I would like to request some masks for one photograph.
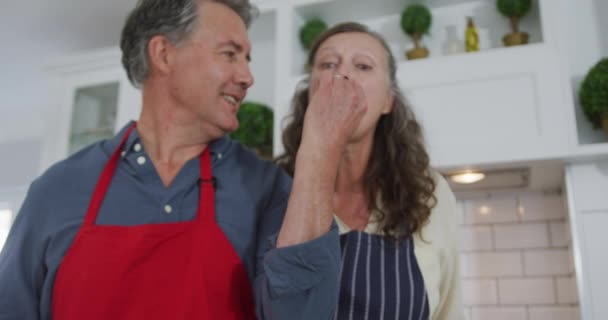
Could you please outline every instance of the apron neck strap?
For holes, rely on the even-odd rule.
[[[201,179],[198,209],[196,219],[200,221],[213,222],[215,219],[215,207],[214,205],[215,199],[210,152],[210,145],[207,146],[200,155],[199,163],[200,169],[200,179]]]
[[[115,171],[120,157],[121,152],[126,141],[130,134],[136,128],[136,122],[134,122],[127,130],[120,143],[114,152],[106,165],[96,186],[84,220],[84,225],[89,226],[94,225],[98,213]]]
[[[105,167],[96,186],[91,200],[83,223],[86,227],[94,225],[100,208],[106,193],[108,189],[117,167],[123,147],[132,131],[136,128],[135,121],[127,130],[120,143],[112,155]],[[214,203],[215,199],[209,145],[208,145],[199,156],[200,170],[200,176],[201,182],[200,187],[199,202],[197,212],[195,219],[201,221],[215,221],[215,208]]]

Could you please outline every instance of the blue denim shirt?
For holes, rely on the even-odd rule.
[[[212,168],[216,184],[215,201],[217,222],[226,235],[244,264],[254,289],[258,319],[329,319],[334,311],[338,294],[340,255],[339,238],[337,228],[318,238],[302,244],[278,249],[274,246],[288,202],[291,180],[285,173],[270,162],[261,160],[250,151],[225,136],[211,144]],[[128,126],[113,138],[94,144],[53,166],[32,183],[25,201],[10,232],[0,257],[0,320],[50,319],[53,284],[57,269],[83,221],[92,193],[102,169],[118,145]],[[143,147],[136,129],[128,138],[120,161],[97,218],[96,224],[132,225],[186,221],[194,218],[198,204],[199,186],[199,157],[188,161],[169,187],[165,187]]]

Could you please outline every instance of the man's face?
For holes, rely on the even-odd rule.
[[[218,138],[229,132],[236,130],[239,124],[236,115],[239,107],[253,81],[249,66],[250,43],[248,37],[246,27],[240,17],[228,7],[221,4],[209,1],[201,1],[199,5],[199,21],[195,26],[191,36],[175,47],[169,79],[170,93],[179,108],[184,108],[186,112],[191,112],[195,121],[199,123],[201,129],[212,138]]]

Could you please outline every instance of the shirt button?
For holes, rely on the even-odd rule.
[[[223,153],[218,153],[217,156],[219,160],[221,160],[223,155],[221,154]]]
[[[168,214],[170,214],[172,211],[172,207],[169,205],[165,205],[164,207],[164,211]]]
[[[146,162],[146,158],[143,156],[139,156],[137,159],[137,163],[140,165],[144,165]]]
[[[141,144],[140,143],[136,143],[134,146],[134,151],[136,152],[140,152],[142,148]]]
[[[122,151],[121,154],[122,157],[125,157],[126,155],[126,151]]]

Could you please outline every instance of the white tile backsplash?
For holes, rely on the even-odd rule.
[[[500,279],[498,284],[499,286],[499,295],[501,304],[512,305],[527,305],[550,304],[556,303],[555,290],[553,278],[522,278],[518,279]]]
[[[556,306],[554,307],[531,307],[529,311],[529,320],[579,320],[580,318],[579,307],[570,307]]]
[[[463,280],[462,286],[463,296],[463,300],[464,304],[469,305],[495,305],[498,303],[497,290],[497,280],[489,280],[481,279],[479,280]]]
[[[522,221],[535,221],[558,220],[566,218],[566,211],[564,207],[563,199],[561,195],[544,195],[532,194],[519,197],[519,206],[524,210],[520,214]]]
[[[524,271],[525,275],[539,276],[540,275],[568,275],[572,272],[567,249],[556,249],[554,250],[540,250],[526,251],[524,254]]]
[[[467,251],[491,250],[493,246],[493,241],[492,230],[490,226],[463,226],[461,229],[461,250]]]
[[[523,275],[523,269],[522,256],[520,252],[486,252],[484,253],[465,253],[461,255],[462,267],[462,275],[469,278],[486,277],[515,276],[519,276]]]
[[[550,194],[536,193],[510,195],[491,195],[486,199],[480,199],[459,201],[459,206],[463,211],[461,231],[461,270],[463,278],[463,296],[466,318],[472,320],[553,320],[578,319],[578,294],[574,275],[570,231],[561,195]]]
[[[498,225],[494,226],[495,244],[496,249],[515,249],[538,248],[545,248],[549,247],[549,237],[547,224],[541,223],[535,223],[531,224]]]
[[[579,300],[578,297],[578,293],[577,289],[576,280],[574,277],[568,277],[564,278],[558,278],[556,279],[558,303],[563,304],[578,304]]]
[[[571,238],[570,233],[569,224],[565,222],[550,222],[550,230],[551,246],[556,247],[567,247],[570,243]]]
[[[506,222],[515,222],[519,220],[517,213],[517,200],[514,198],[508,198],[504,199],[471,200],[464,203],[464,220],[466,224],[482,224]]]
[[[471,310],[471,320],[527,320],[526,311],[526,307],[509,307],[502,306],[498,307],[473,307]]]

